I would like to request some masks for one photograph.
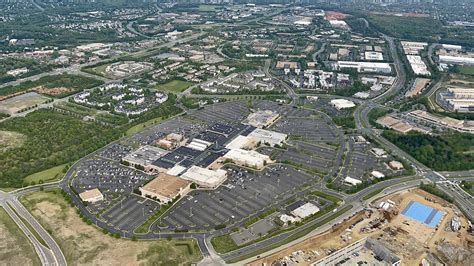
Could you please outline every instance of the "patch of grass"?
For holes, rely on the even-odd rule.
[[[34,265],[40,265],[41,263],[37,255],[33,246],[26,236],[17,225],[11,218],[4,209],[0,207],[0,232],[3,232],[0,235],[0,241],[2,244],[2,249],[0,249],[0,261],[8,264],[15,265],[25,265],[26,263]]]
[[[311,194],[322,198],[337,204],[337,203],[342,201],[341,199],[335,196],[327,194],[317,190],[313,191],[312,190]]]
[[[216,11],[216,7],[212,5],[199,5],[198,10],[198,11],[203,12],[214,12]]]
[[[211,239],[211,243],[213,246],[216,252],[221,253],[225,253],[234,250],[238,248],[238,246],[233,240],[229,234],[225,234],[220,236],[216,236]]]
[[[43,171],[32,174],[26,177],[25,177],[24,181],[27,183],[32,184],[36,184],[40,183],[56,181],[62,179],[64,173],[63,169],[64,170],[67,164],[63,164],[58,166],[57,166]]]
[[[464,75],[474,76],[474,66],[459,66],[457,72]]]
[[[156,124],[162,121],[163,119],[162,117],[158,117],[150,120],[133,126],[129,128],[126,132],[126,134],[127,136],[132,135],[142,130],[147,127],[152,126],[150,125]]]
[[[166,83],[157,85],[156,88],[158,90],[166,92],[179,93],[184,91],[188,88],[194,84],[191,82],[179,80],[173,80]]]
[[[373,191],[362,198],[364,199],[362,200],[367,200],[378,194],[384,190],[386,188],[384,187],[379,189],[378,189],[374,191]]]

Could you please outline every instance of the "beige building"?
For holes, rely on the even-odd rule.
[[[216,170],[212,170],[196,166],[192,166],[192,167],[188,169],[185,173],[183,173],[181,177],[187,180],[191,181],[204,188],[215,189],[225,181],[227,177],[227,171],[220,169]]]
[[[100,191],[100,190],[96,188],[94,189],[88,190],[81,193],[79,195],[82,201],[86,202],[93,203],[100,201],[104,199],[103,195]]]
[[[147,196],[153,198],[157,198],[160,202],[167,203],[171,201],[175,198],[179,196],[183,196],[187,194],[190,190],[191,182],[175,176],[163,173],[160,173],[157,177],[139,189],[143,196]]]

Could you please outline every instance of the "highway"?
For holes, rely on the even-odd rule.
[[[17,199],[17,194],[13,192],[11,193],[6,193],[0,190],[0,204],[25,234],[33,245],[43,265],[67,266],[67,263],[63,253],[59,246],[52,237],[40,224],[24,207]],[[36,238],[27,225],[22,221],[26,221],[45,243],[47,246],[42,245],[40,240]]]

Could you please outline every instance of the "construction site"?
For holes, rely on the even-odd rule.
[[[474,259],[474,232],[471,224],[455,206],[433,195],[419,189],[415,189],[394,194],[375,200],[366,207],[363,212],[359,212],[351,218],[335,226],[325,233],[314,236],[268,256],[259,259],[248,264],[252,266],[263,265],[321,265],[331,261],[330,265],[400,265],[470,265]],[[378,254],[381,249],[390,254],[391,258],[385,258]],[[370,240],[370,245],[365,244]]]

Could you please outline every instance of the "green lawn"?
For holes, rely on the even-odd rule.
[[[42,265],[35,251],[33,246],[26,236],[6,212],[3,208],[0,207],[0,246],[3,248],[0,248],[0,259],[2,266],[5,262],[6,265]]]
[[[474,66],[459,66],[459,73],[462,74],[467,75],[474,76]]]
[[[199,5],[198,11],[199,10],[201,12],[215,12],[216,10],[215,6],[211,5]]]
[[[382,187],[384,188],[381,188],[377,190],[373,191],[362,198],[365,200],[367,200],[378,194],[383,191],[386,187]]]
[[[188,88],[194,84],[192,82],[177,80],[173,80],[166,83],[157,85],[156,88],[158,90],[167,92],[178,93],[185,91]]]
[[[211,242],[216,252],[220,253],[224,253],[237,249],[238,247],[229,234],[225,234],[225,235],[218,236],[211,238]]]
[[[147,127],[160,122],[164,119],[160,117],[157,118],[153,119],[152,119],[148,121],[138,124],[129,128],[126,132],[126,134],[127,136],[132,135]]]
[[[34,183],[38,184],[40,181],[45,182],[50,182],[60,180],[63,176],[63,171],[64,167],[68,164],[63,164],[58,166],[57,166],[25,177],[25,182],[30,183]]]

